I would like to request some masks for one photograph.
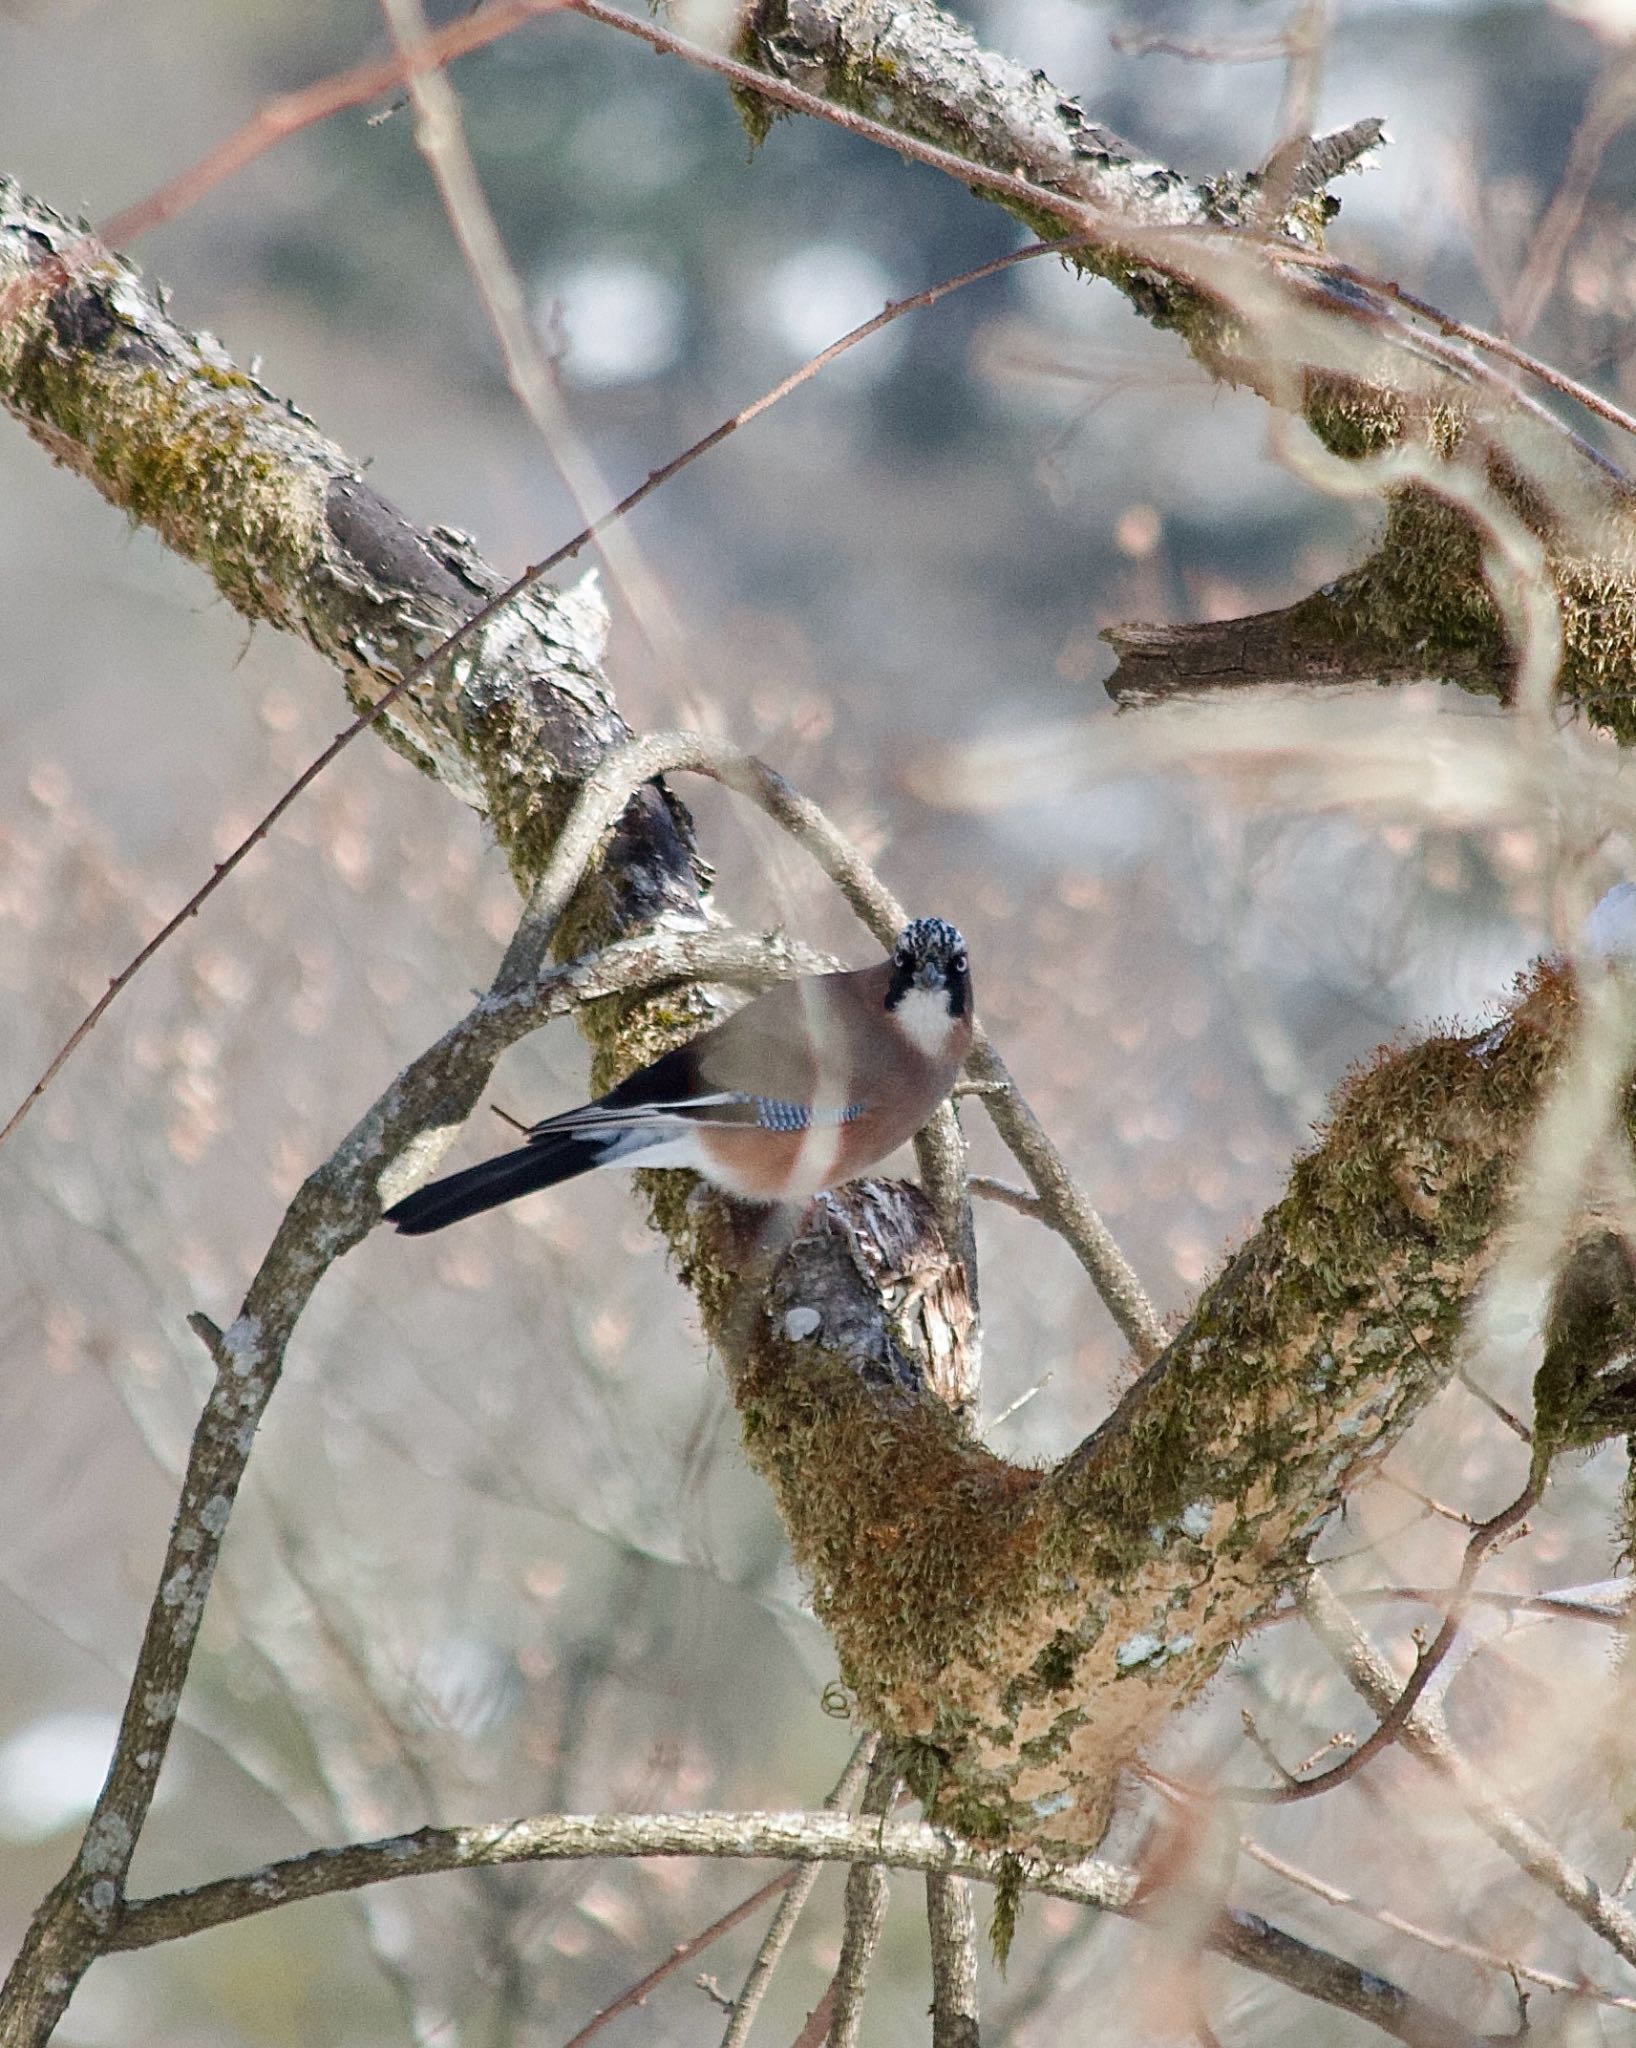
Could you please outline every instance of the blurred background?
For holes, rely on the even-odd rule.
[[[1272,458],[1259,401],[1212,385],[1115,295],[1039,259],[899,322],[665,488],[631,520],[609,576],[610,679],[631,725],[703,725],[760,751],[858,836],[902,898],[968,933],[984,1020],[1164,1312],[1178,1312],[1272,1198],[1345,1070],[1395,1034],[1487,1013],[1564,916],[1530,824],[1302,803],[1197,761],[1143,766],[1140,715],[1111,720],[1105,624],[1226,616],[1290,601],[1361,558],[1374,516],[1321,497]],[[330,1275],[302,1328],[235,1519],[136,1888],[168,1888],[347,1836],[550,1809],[816,1804],[853,1740],[820,1702],[833,1668],[691,1315],[623,1182],[609,1175],[421,1245],[379,1236]],[[117,1007],[9,1149],[0,1183],[0,1937],[9,1948],[65,1863],[104,1766],[208,1367],[184,1315],[230,1318],[287,1199],[389,1078],[492,974],[516,901],[482,824],[376,744],[356,745]],[[813,124],[782,120],[755,152],[720,86],[577,19],[545,20],[455,68],[475,156],[561,380],[571,433],[614,497],[871,312],[1017,244],[1014,224],[948,181]],[[206,583],[0,421],[0,1074],[9,1108],[111,974],[342,722],[341,693],[316,656],[236,617]],[[510,574],[580,525],[550,454],[521,417],[403,111],[303,133],[131,251],[174,304],[315,419],[412,518],[464,528]],[[766,1873],[658,1862],[449,1877],[299,1908],[93,1970],[61,2035],[76,2044],[555,2043]],[[1384,115],[1392,147],[1341,187],[1336,250],[1479,323],[1501,323],[1588,106],[1617,106],[1630,70],[1618,9],[1335,0],[1327,24],[1318,126]],[[370,3],[0,0],[0,167],[57,208],[102,218],[199,157],[273,96],[386,47]],[[1132,54],[1117,41],[1265,42],[1285,25],[1273,6],[993,0],[968,19],[1150,155],[1196,175],[1257,164],[1277,137],[1285,66]],[[1632,1990],[1393,1756],[1347,1789],[1257,1823],[1279,1854],[1470,1942]],[[1606,1794],[1611,1632],[1559,1622],[1498,1632],[1450,1678],[1448,1709],[1564,1842],[1614,1884],[1628,1849]],[[1044,1459],[1092,1429],[1129,1376],[1120,1339],[1066,1250],[1011,1212],[984,1206],[984,1406],[997,1450]],[[1428,1499],[1492,1512],[1521,1482],[1504,1427],[1456,1389],[1329,1542],[1344,1585],[1446,1584],[1464,1532]],[[1172,2039],[1172,2018],[1140,1997],[1147,1937],[1038,1900],[985,2004],[993,2041],[1072,2041],[1109,1998],[1108,2043]],[[1617,123],[1532,345],[1633,404],[1634,141]],[[1264,1632],[1160,1761],[1244,1777],[1243,1709],[1292,1766],[1357,1715],[1317,1649],[1286,1626]],[[795,854],[719,793],[686,785],[728,910],[867,960],[870,945]],[[1504,1973],[1414,1944],[1246,1863],[1232,1895],[1497,2029],[1516,2015]],[[1523,1588],[1606,1576],[1620,1458],[1571,1472],[1489,1580]],[[1083,723],[1073,783],[976,807],[932,802],[926,761]],[[919,1886],[900,1879],[865,2024],[871,2043],[924,2038],[925,1938]],[[1375,2035],[1212,1964],[1208,1999],[1223,2039],[1367,2041]],[[824,1877],[760,2027],[788,2041],[835,1965],[840,1877]],[[581,1099],[585,1057],[566,1025],[507,1058],[493,1100],[528,1118]],[[712,2042],[723,2021],[688,1967],[604,2040]],[[1376,699],[1378,718],[1457,748],[1494,707],[1428,688]],[[731,1995],[754,1948],[754,1921],[700,1961]],[[1628,2039],[1629,2015],[1588,2004],[1585,2039]],[[502,1141],[485,1109],[455,1157]],[[1587,888],[1622,871],[1631,849],[1609,843]],[[1005,1163],[969,1108],[979,1167]]]

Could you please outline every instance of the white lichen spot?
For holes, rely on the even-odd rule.
[[[155,1752],[149,1749],[143,1749],[135,1754],[133,1761],[138,1769],[145,1771],[151,1768],[155,1760]]]
[[[200,1531],[192,1525],[184,1525],[176,1531],[175,1542],[177,1549],[186,1554],[196,1552],[201,1546],[203,1540]]]
[[[1120,1646],[1116,1653],[1116,1667],[1122,1671],[1134,1669],[1162,1655],[1164,1646],[1159,1638],[1151,1633],[1142,1632],[1133,1636]]]
[[[193,1567],[183,1563],[163,1583],[160,1590],[160,1597],[163,1604],[171,1608],[177,1607],[186,1596],[193,1577]]]
[[[1193,1648],[1195,1643],[1194,1635],[1183,1633],[1170,1641],[1165,1647],[1166,1658],[1174,1658],[1182,1655]]]
[[[111,1812],[97,1817],[87,1831],[80,1859],[82,1869],[89,1873],[103,1872],[122,1867],[129,1858],[133,1845],[133,1836],[130,1826],[120,1814]]]
[[[252,1316],[240,1316],[222,1334],[219,1351],[235,1377],[242,1379],[252,1374],[265,1362],[264,1335],[260,1319]]]
[[[211,1537],[220,1537],[227,1524],[231,1510],[231,1502],[225,1494],[214,1494],[201,1508],[198,1518],[200,1525]]]
[[[88,1903],[93,1914],[101,1918],[111,1913],[117,1898],[117,1888],[111,1879],[103,1878],[96,1881],[90,1888],[88,1895]]]
[[[259,1898],[275,1901],[280,1900],[285,1896],[285,1888],[282,1882],[268,1872],[262,1872],[253,1877],[249,1884],[249,1889],[253,1895]]]
[[[434,1170],[458,1131],[459,1125],[443,1125],[419,1132],[384,1167],[377,1179],[377,1193],[383,1207],[389,1207],[413,1190]]]
[[[1202,1542],[1210,1531],[1214,1512],[1213,1504],[1206,1500],[1199,1500],[1189,1504],[1179,1517],[1179,1525],[1183,1533],[1195,1542]]]
[[[1074,1795],[1069,1791],[1060,1791],[1053,1794],[1041,1796],[1031,1802],[1031,1809],[1036,1816],[1043,1819],[1051,1817],[1072,1806],[1074,1802]]]
[[[783,1319],[783,1331],[788,1340],[798,1342],[814,1337],[821,1327],[822,1321],[820,1313],[810,1306],[799,1306],[788,1310]]]
[[[143,1705],[145,1717],[151,1722],[169,1722],[174,1718],[179,1706],[179,1694],[175,1689],[157,1690],[149,1688],[144,1694]]]
[[[412,1836],[405,1835],[383,1841],[376,1845],[383,1856],[389,1860],[406,1861],[414,1859],[419,1852],[419,1845]]]

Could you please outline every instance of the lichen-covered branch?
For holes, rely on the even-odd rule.
[[[943,1873],[928,1873],[926,1889],[932,1972],[932,2048],[980,2048],[975,1920],[969,1884],[965,1879]]]
[[[1099,1859],[1017,1873],[1008,1858],[974,1849],[925,1824],[823,1812],[768,1813],[700,1812],[669,1814],[548,1815],[477,1827],[426,1827],[406,1835],[293,1857],[238,1877],[127,1904],[110,1945],[122,1951],[147,1947],[293,1903],[407,1877],[525,1862],[641,1857],[751,1858],[810,1863],[841,1862],[952,1875],[987,1884],[1009,1884],[1101,1911],[1138,1915],[1142,1888],[1137,1872]],[[1358,2015],[1413,2048],[1477,2048],[1477,2035],[1382,1977],[1248,1914],[1230,1910],[1205,1931],[1205,1946],[1304,1994]]]

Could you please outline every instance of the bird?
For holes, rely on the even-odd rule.
[[[765,991],[722,1023],[640,1069],[601,1097],[532,1126],[524,1146],[425,1185],[383,1212],[401,1234],[423,1235],[524,1195],[608,1166],[688,1168],[731,1197],[760,1204],[804,1205],[825,1189],[865,1173],[918,1132],[951,1089],[973,1041],[972,989],[966,943],[958,929],[940,918],[920,918],[905,927],[888,958],[868,968],[793,979]]]

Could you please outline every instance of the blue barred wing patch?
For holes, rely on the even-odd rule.
[[[761,1097],[750,1097],[750,1101],[755,1111],[758,1124],[763,1128],[778,1132],[795,1132],[815,1127],[829,1127],[848,1124],[863,1115],[866,1105],[854,1104],[840,1109],[815,1111],[808,1105]]]

